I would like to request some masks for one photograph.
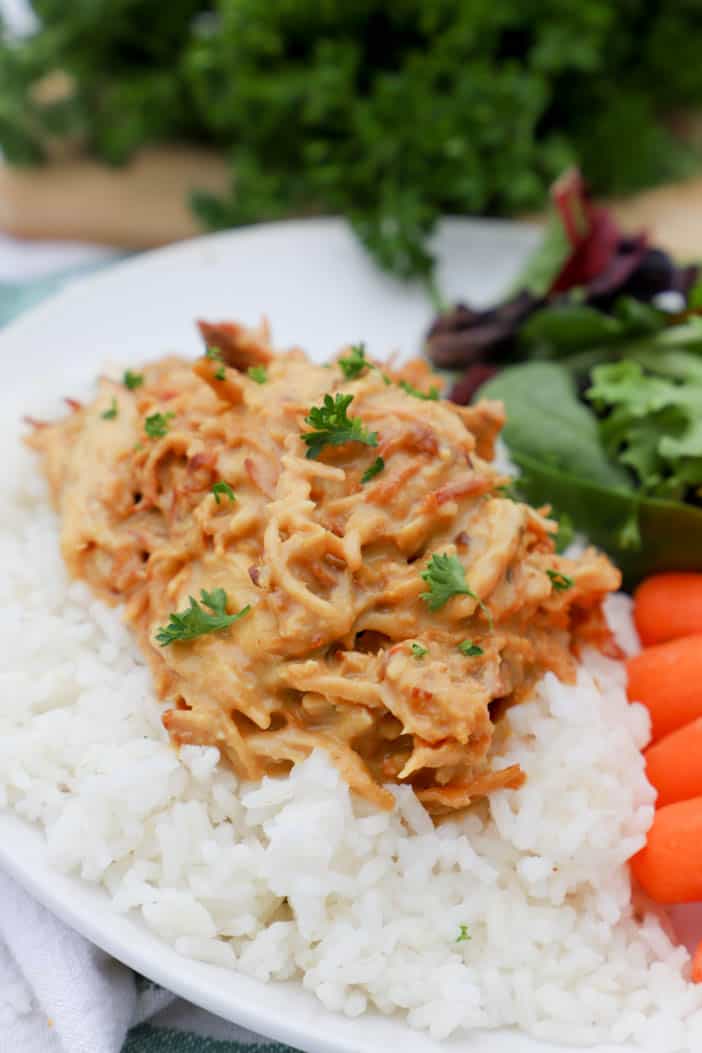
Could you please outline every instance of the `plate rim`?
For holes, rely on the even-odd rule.
[[[380,268],[360,242],[345,219],[339,216],[320,216],[304,218],[295,217],[268,222],[261,222],[206,233],[121,257],[100,265],[94,273],[80,273],[67,276],[66,284],[50,292],[39,302],[31,305],[0,327],[0,346],[9,338],[20,337],[26,326],[36,324],[46,312],[53,311],[62,299],[85,295],[94,287],[113,280],[117,276],[163,261],[175,261],[202,251],[208,252],[211,246],[244,240],[250,237],[274,237],[281,234],[291,237],[317,230],[323,234],[344,232],[351,233],[378,276],[401,287],[422,289],[422,283],[416,280],[407,282]],[[471,229],[506,234],[538,233],[544,226],[532,220],[501,217],[475,217],[447,215],[440,219],[429,243],[434,244],[443,232],[469,233]]]

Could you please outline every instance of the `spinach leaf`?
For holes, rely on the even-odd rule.
[[[526,499],[534,505],[551,504],[563,515],[567,515],[590,540],[609,554],[621,569],[626,588],[633,588],[640,580],[654,573],[675,570],[702,571],[702,509],[680,502],[638,497],[630,491],[600,485],[589,480],[581,474],[554,469],[510,446],[510,455],[520,470],[519,486]]]
[[[543,357],[558,358],[583,350],[592,352],[595,348],[598,352],[610,347],[620,352],[619,345],[624,341],[652,335],[662,330],[666,323],[666,316],[655,308],[629,297],[620,297],[615,306],[614,314],[607,314],[594,307],[568,300],[545,307],[534,313],[522,329],[521,338],[533,354],[537,350]]]
[[[508,368],[481,388],[481,395],[503,401],[507,412],[507,423],[504,430],[504,438],[511,452],[518,452],[553,468],[576,473],[593,483],[628,490],[634,489],[628,471],[610,462],[601,443],[597,419],[594,413],[578,400],[573,381],[567,369],[557,363],[533,362]]]
[[[594,344],[607,343],[620,334],[622,326],[615,318],[584,304],[565,303],[546,307],[536,312],[523,327],[521,337],[526,344],[541,347],[556,355],[590,347]]]
[[[484,396],[503,400],[508,415],[504,435],[512,459],[521,472],[517,483],[519,492],[533,505],[551,504],[561,516],[566,516],[593,542],[609,553],[622,569],[626,586],[632,587],[645,575],[664,570],[702,570],[702,509],[678,501],[649,497],[634,488],[633,477],[624,466],[610,462],[601,442],[599,425],[594,413],[578,401],[569,369],[556,363],[534,362],[509,368],[482,388]],[[688,360],[675,359],[675,369],[683,369]]]

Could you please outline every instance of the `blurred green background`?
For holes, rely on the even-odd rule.
[[[597,193],[619,194],[685,174],[698,164],[697,149],[686,133],[688,115],[702,108],[701,3],[697,0],[381,0],[217,0],[34,0],[39,29],[18,39],[5,28],[0,37],[0,147],[13,165],[37,164],[61,150],[79,152],[119,165],[145,144],[181,142],[213,145],[231,161],[232,189],[222,197],[194,193],[191,207],[212,228],[286,216],[333,212],[345,214],[380,265],[402,276],[428,275],[433,265],[426,241],[440,213],[516,213],[542,206],[550,182],[567,164],[578,162]]]

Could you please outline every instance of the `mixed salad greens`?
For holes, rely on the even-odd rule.
[[[436,321],[428,337],[429,356],[442,364],[463,362],[469,367],[450,395],[463,403],[476,396],[502,399],[508,412],[504,438],[520,474],[517,485],[521,496],[536,504],[550,503],[556,513],[616,558],[629,586],[657,570],[702,570],[702,290],[695,267],[678,267],[644,238],[622,236],[609,216],[591,205],[578,174],[568,175],[560,236],[552,230],[526,270],[515,296],[487,312],[456,307]],[[577,227],[570,222],[576,209],[581,219]]]

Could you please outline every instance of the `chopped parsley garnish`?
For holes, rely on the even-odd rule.
[[[483,655],[484,651],[481,647],[475,644],[470,640],[465,640],[458,645],[458,650],[464,655],[470,657],[475,657]]]
[[[467,595],[476,601],[487,619],[492,630],[493,618],[489,609],[486,605],[469,586],[466,580],[464,569],[457,556],[444,553],[433,555],[421,577],[429,586],[429,591],[420,594],[420,598],[425,601],[430,611],[438,611],[455,595]]]
[[[559,591],[565,591],[573,586],[574,582],[572,578],[556,570],[548,569],[546,572],[552,583],[554,590]]]
[[[227,483],[223,481],[219,481],[212,486],[212,492],[215,497],[216,503],[221,504],[220,495],[225,495],[232,502],[236,500],[235,494],[231,486]]]
[[[219,348],[213,347],[207,347],[205,353],[205,357],[211,360],[222,362],[223,358],[222,352]]]
[[[128,390],[132,391],[142,386],[144,382],[144,378],[143,374],[136,373],[129,370],[126,370],[123,375],[122,381],[124,385]]]
[[[226,379],[226,375],[225,368],[223,364],[222,364],[215,370],[214,377],[217,381],[223,381]]]
[[[246,615],[250,610],[250,605],[246,606],[234,615],[227,614],[226,606],[227,598],[225,590],[218,588],[211,592],[201,590],[201,604],[190,595],[189,606],[185,611],[172,613],[167,626],[159,628],[155,639],[163,648],[175,642],[185,642],[200,636],[225,629]],[[203,608],[209,608],[209,613]]]
[[[422,579],[429,585],[429,591],[422,593],[420,598],[424,600],[430,610],[436,611],[442,608],[454,595],[467,595],[474,599],[479,599],[468,585],[465,576],[465,571],[457,556],[444,553],[432,555],[426,569],[421,575]]]
[[[151,438],[160,438],[166,436],[169,430],[169,421],[176,416],[172,411],[165,414],[159,413],[155,413],[146,417],[144,424],[144,428],[147,435]]]
[[[118,404],[116,398],[112,397],[110,408],[101,413],[101,418],[107,420],[111,420],[115,419],[118,415]]]
[[[367,359],[365,353],[365,343],[359,343],[350,347],[348,357],[338,359],[338,363],[343,372],[346,379],[351,380],[357,378],[366,368],[370,368],[373,365]]]
[[[423,392],[415,387],[405,380],[400,380],[398,386],[408,394],[418,399],[435,401],[439,399],[439,390],[433,385],[428,393]]]
[[[420,660],[428,653],[428,649],[422,645],[414,641],[411,645],[412,656],[413,655],[415,659]]]
[[[370,481],[381,472],[382,472],[385,466],[384,458],[378,456],[370,467],[363,473],[361,481],[362,483],[366,483]]]
[[[349,442],[358,442],[368,446],[377,446],[378,442],[377,432],[369,433],[360,418],[348,416],[347,411],[354,396],[337,393],[333,400],[330,394],[325,395],[323,405],[311,408],[305,422],[311,426],[313,430],[302,434],[302,439],[308,448],[305,456],[309,459],[317,458],[325,446],[339,446]]]
[[[472,938],[469,932],[469,926],[466,924],[459,924],[459,934],[457,937],[455,942],[458,943],[468,941]]]
[[[252,366],[246,371],[249,378],[259,384],[267,383],[268,377],[266,368],[262,365]]]

